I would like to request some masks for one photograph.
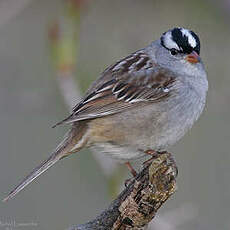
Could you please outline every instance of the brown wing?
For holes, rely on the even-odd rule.
[[[99,79],[94,82],[81,102],[73,108],[73,113],[67,118],[57,124],[66,123],[71,123],[76,121],[89,119],[114,114],[135,106],[145,103],[152,103],[166,98],[170,95],[175,78],[172,73],[167,72],[154,63],[148,55],[142,50],[141,50],[119,61],[105,70]]]

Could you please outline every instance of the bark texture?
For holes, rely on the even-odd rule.
[[[145,164],[143,170],[133,179],[129,183],[129,184],[110,205],[108,209],[104,210],[99,216],[85,224],[71,227],[69,230],[119,230],[127,230],[131,229],[136,230],[146,229],[149,223],[155,216],[158,210],[176,190],[177,167],[173,157],[169,152],[163,152],[165,153],[160,153],[155,156]]]

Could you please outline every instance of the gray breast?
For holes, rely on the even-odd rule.
[[[110,117],[111,122],[116,121],[114,125],[114,131],[118,132],[122,130],[124,137],[123,142],[115,143],[102,143],[96,145],[100,150],[104,149],[103,151],[114,158],[121,160],[129,160],[136,159],[144,155],[142,151],[149,149],[160,151],[165,150],[179,140],[192,126],[199,117],[204,108],[206,97],[207,87],[205,87],[198,81],[192,82],[183,78],[183,80],[178,80],[174,90],[175,90],[174,94],[164,101],[155,103],[150,103],[144,107],[136,107],[121,114],[117,114]]]
[[[187,131],[192,127],[194,123],[200,116],[204,108],[206,100],[206,94],[208,86],[207,84],[206,75],[203,75],[202,78],[188,78],[181,80],[183,81],[178,81],[178,85],[176,86],[177,94],[168,101],[168,109],[167,114],[168,114],[166,123],[162,130],[161,136],[158,140],[159,142],[159,146],[156,146],[160,149],[165,149],[172,145],[182,138]]]

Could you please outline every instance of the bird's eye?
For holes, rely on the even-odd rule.
[[[173,48],[173,49],[170,50],[170,52],[173,56],[174,55],[178,54],[178,51],[177,50]]]

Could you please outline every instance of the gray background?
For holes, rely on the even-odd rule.
[[[98,76],[104,68],[118,59],[144,46],[159,37],[161,33],[175,26],[183,26],[194,30],[199,34],[201,41],[201,55],[206,66],[210,85],[206,109],[201,118],[187,135],[171,150],[175,155],[179,169],[178,190],[171,200],[159,211],[159,216],[185,205],[193,205],[193,216],[176,228],[190,230],[194,229],[203,230],[230,230],[229,208],[230,204],[230,166],[229,142],[230,118],[230,57],[230,40],[229,19],[216,4],[221,5],[224,1],[215,2],[202,0],[186,1],[147,0],[143,1],[131,0],[98,0],[89,2],[81,18],[80,41],[80,48],[77,66],[76,80],[81,82],[82,89],[86,89],[89,83]],[[62,138],[68,127],[50,128],[54,123],[65,117],[68,113],[56,82],[49,55],[47,36],[48,23],[62,14],[63,1],[59,0],[35,0],[10,21],[0,27],[0,144],[1,148],[0,169],[0,197],[3,198],[10,189],[24,176],[42,160],[46,158],[49,153]],[[110,200],[106,178],[92,156],[89,151],[83,151],[77,156],[72,156],[59,163],[47,173],[21,193],[13,200],[7,203],[0,203],[0,219],[2,223],[11,221],[22,222],[34,222],[39,225],[35,227],[30,226],[17,229],[34,229],[38,230],[57,229],[65,229],[72,224],[83,223],[96,215],[109,204]],[[0,229],[5,230],[6,228],[0,224]]]

